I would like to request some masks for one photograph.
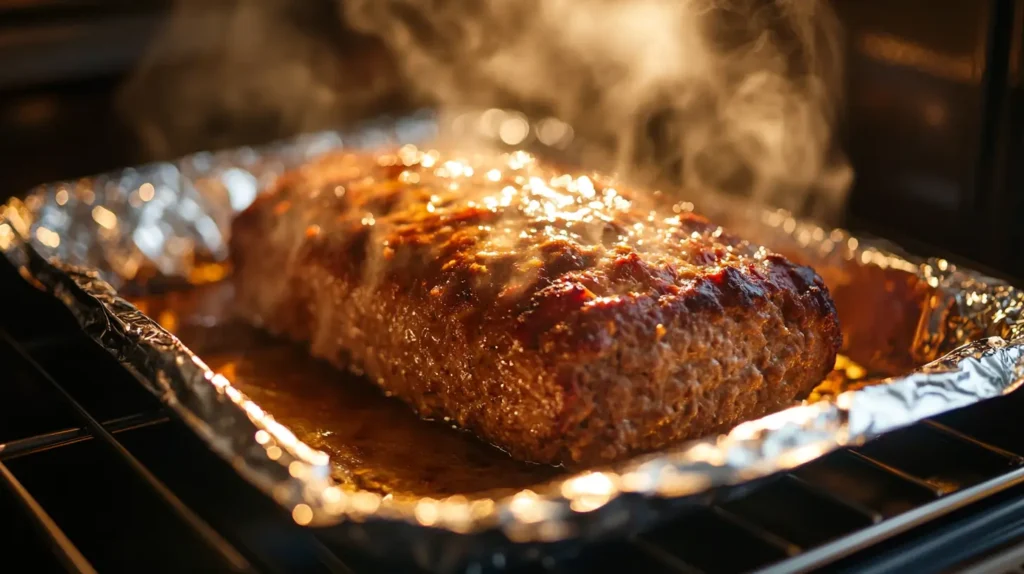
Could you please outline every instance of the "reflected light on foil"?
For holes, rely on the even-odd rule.
[[[0,224],[0,250],[8,250],[13,243],[14,239],[14,231],[9,224],[5,223]]]
[[[823,403],[815,404],[803,405],[794,407],[768,415],[756,420],[743,423],[735,427],[726,437],[731,440],[755,440],[767,432],[777,430],[787,425],[798,425],[805,426],[826,411],[830,405]]]
[[[0,216],[7,219],[13,231],[23,236],[27,236],[30,228],[30,223],[21,215],[19,207],[24,205],[16,198],[10,200],[5,209],[0,210]]]
[[[509,510],[515,515],[517,519],[525,523],[534,523],[542,521],[546,518],[546,513],[542,502],[535,492],[528,490],[518,492],[509,503]]]
[[[247,400],[243,402],[242,407],[246,412],[253,420],[257,420],[262,419],[265,415],[265,413],[258,405],[251,401]]]
[[[368,514],[374,513],[380,506],[381,502],[381,498],[378,494],[366,491],[361,491],[354,494],[351,500],[352,508],[359,513]]]
[[[326,511],[333,514],[338,515],[344,512],[347,506],[348,498],[344,492],[338,486],[330,486],[323,491],[322,499],[325,506]]]
[[[301,526],[305,526],[311,523],[313,518],[313,512],[309,505],[302,503],[304,504],[299,504],[293,509],[292,516],[294,521]]]
[[[856,396],[856,391],[848,391],[838,395],[835,399],[835,403],[838,408],[845,411],[849,411],[852,407]]]
[[[323,493],[323,497],[325,502],[330,503],[338,503],[344,498],[344,494],[341,489],[336,486],[333,486],[326,489]]]
[[[155,196],[155,188],[152,183],[147,182],[141,185],[138,190],[139,198],[144,202],[148,202],[152,200]]]
[[[36,229],[36,237],[39,242],[45,246],[51,248],[57,248],[60,244],[60,238],[59,234],[45,227],[40,227]]]
[[[211,381],[218,390],[223,390],[230,387],[230,383],[227,378],[220,374],[216,374],[212,377]]]
[[[301,479],[309,475],[307,465],[298,461],[294,461],[289,464],[288,468],[290,476],[294,478]]]
[[[267,417],[262,421],[267,428],[277,439],[280,442],[287,447],[291,448],[295,446],[298,442],[297,438],[289,429],[278,423],[271,418]]]
[[[427,497],[420,500],[415,507],[414,515],[419,523],[424,526],[432,526],[437,522],[439,515],[438,502],[431,498]]]
[[[201,359],[197,356],[193,355],[189,359],[199,368],[203,371],[204,377],[207,380],[215,381],[218,375],[210,370],[208,365]],[[182,361],[179,358],[178,361]]]
[[[778,464],[784,468],[793,468],[810,461],[828,452],[833,445],[829,444],[809,444],[802,446],[790,449],[780,454],[778,460]]]
[[[655,485],[654,478],[650,473],[644,472],[633,471],[622,474],[621,481],[621,487],[624,492],[645,492],[649,490]]]
[[[563,496],[571,501],[570,505],[571,509],[577,512],[588,512],[596,509],[607,503],[618,490],[614,481],[607,474],[599,473],[588,473],[578,477],[570,479],[564,482],[561,489]]]
[[[95,222],[105,229],[112,230],[116,228],[118,223],[117,216],[110,210],[102,206],[95,206],[92,211],[92,217]]]
[[[701,442],[694,445],[680,454],[681,458],[698,462],[702,462],[714,466],[723,466],[725,462],[726,453],[721,449],[714,445],[707,442]]]
[[[301,458],[308,461],[310,465],[318,467],[324,467],[330,462],[330,458],[328,454],[324,452],[316,450],[301,442],[299,442],[295,448],[296,454]]]
[[[616,486],[613,480],[607,474],[598,472],[584,474],[578,477],[567,480],[562,486],[562,495],[569,498],[586,495],[609,495],[616,491]]]
[[[673,497],[684,496],[703,491],[711,486],[711,479],[706,473],[681,471],[673,467],[663,467],[654,482],[655,486],[655,492],[662,497]]]
[[[491,515],[493,512],[496,505],[494,500],[490,499],[481,499],[470,502],[470,513],[473,518],[479,518]]]

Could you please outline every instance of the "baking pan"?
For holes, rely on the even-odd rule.
[[[271,337],[233,319],[226,240],[232,218],[287,169],[338,147],[373,149],[409,144],[428,145],[439,136],[439,122],[428,112],[377,122],[347,132],[313,134],[265,146],[196,154],[175,161],[135,167],[77,180],[42,185],[0,207],[0,249],[27,280],[64,303],[85,331],[243,477],[273,499],[300,524],[316,530],[326,542],[356,545],[372,554],[411,561],[433,571],[480,571],[567,552],[593,541],[646,529],[689,505],[708,503],[752,482],[936,414],[1012,392],[1022,381],[1024,329],[1019,323],[1024,295],[1012,285],[940,259],[917,258],[881,241],[822,228],[779,211],[722,198],[701,198],[697,205],[680,200],[677,209],[696,209],[737,234],[815,268],[828,284],[838,307],[845,343],[834,372],[804,401],[778,413],[737,426],[727,434],[687,443],[607,467],[578,472],[520,463],[441,421],[418,421],[409,409],[356,375],[341,373],[308,356],[302,347]]]

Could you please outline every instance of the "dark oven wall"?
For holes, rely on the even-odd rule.
[[[857,174],[849,202],[848,225],[894,238],[919,251],[940,252],[973,260],[1012,276],[1024,276],[1024,227],[1014,220],[1024,209],[1020,162],[1022,135],[1019,79],[1022,0],[832,0],[845,29],[847,73],[843,142]],[[0,198],[45,181],[73,177],[212,147],[250,143],[287,135],[269,113],[255,121],[248,117],[235,120],[251,124],[247,129],[223,124],[224,119],[213,114],[160,147],[141,137],[115,103],[167,22],[173,0],[0,0]],[[310,1],[286,12],[293,28],[318,34],[338,56],[340,67],[362,66],[354,73],[379,76],[391,73],[384,50],[371,39],[338,33],[340,19],[334,1]],[[160,87],[161,68],[149,73],[149,93],[163,94],[162,100],[141,99],[151,113],[174,114],[178,86]],[[185,53],[178,53],[172,66],[187,66],[216,47],[217,35],[197,34]],[[199,20],[214,22],[238,2],[219,0],[215,2],[192,2]],[[349,118],[344,111],[312,118],[309,128],[329,127]],[[382,105],[358,113],[401,109],[409,103],[385,92]]]
[[[1023,195],[1016,169],[1020,152],[1020,91],[1019,79],[1022,1],[1006,0],[835,0],[834,4],[845,28],[847,55],[847,93],[844,144],[856,169],[856,181],[849,205],[850,222],[921,249],[936,249],[986,265],[1015,277],[1024,275],[1021,226],[1013,221],[1021,212]]]
[[[332,128],[357,118],[406,111],[411,107],[397,92],[386,52],[375,39],[345,31],[335,0],[307,0],[298,4],[287,0],[110,0],[0,0],[0,158],[0,197],[6,197],[43,182],[86,175],[123,166],[172,158],[202,150],[260,143],[292,135],[297,126],[309,131]],[[312,69],[312,62],[323,65],[319,88],[336,89],[341,83],[372,87],[375,96],[334,106],[319,104],[324,111],[299,124],[282,114],[271,91],[279,86],[257,85],[246,103],[261,102],[248,106],[225,106],[222,87],[231,80],[223,68],[230,68],[236,79],[257,69],[276,66],[286,86],[289,58]],[[234,26],[243,33],[260,22],[245,20],[250,6],[262,19],[277,18],[269,36],[261,37],[259,28],[252,32],[264,46],[257,59],[238,54],[227,57],[227,27]],[[139,118],[154,117],[162,137],[156,137]],[[294,84],[294,92],[304,92],[303,84]],[[291,51],[275,49],[287,45]]]
[[[159,25],[165,3],[142,0],[131,2],[63,2],[55,0],[0,1],[0,181],[0,198],[22,192],[30,186],[53,179],[78,176],[136,162],[141,158],[131,132],[115,113],[111,95],[126,71],[131,68]]]

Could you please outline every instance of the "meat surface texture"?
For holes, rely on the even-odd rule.
[[[367,375],[388,394],[406,401],[420,416],[451,421],[522,460],[576,467],[604,463],[718,432],[788,406],[818,384],[832,368],[842,339],[833,302],[819,275],[761,247],[747,243],[680,205],[660,200],[658,193],[633,192],[606,175],[563,172],[526,154],[443,154],[406,146],[388,153],[334,153],[286,173],[232,222],[231,251],[239,310],[248,320],[272,332],[309,344],[313,355]]]

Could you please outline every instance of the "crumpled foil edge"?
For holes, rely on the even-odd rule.
[[[328,455],[312,449],[213,370],[169,332],[117,294],[118,275],[69,263],[66,259],[96,259],[96,253],[61,252],[48,234],[82,233],[68,224],[59,233],[44,226],[59,227],[40,215],[42,203],[53,206],[54,193],[111,191],[111,181],[139,192],[141,182],[159,179],[179,192],[176,216],[181,216],[181,197],[188,198],[192,215],[185,225],[202,238],[215,258],[224,241],[214,232],[225,224],[224,216],[203,211],[209,204],[209,180],[242,176],[248,194],[286,168],[339,145],[362,146],[423,139],[425,118],[416,118],[408,125],[376,133],[365,128],[356,139],[338,134],[318,134],[268,146],[191,156],[176,163],[145,166],[69,184],[42,186],[24,200],[15,199],[0,207],[0,250],[30,282],[59,299],[74,315],[81,327],[244,477],[290,512],[300,525],[329,526],[348,520],[383,519],[463,534],[498,529],[513,542],[549,542],[574,538],[581,520],[596,524],[615,499],[630,493],[646,500],[684,498],[790,469],[843,446],[854,445],[925,418],[1013,391],[1024,381],[1024,332],[1018,321],[1024,295],[1006,283],[936,260],[918,262],[888,246],[798,221],[783,211],[763,211],[759,221],[814,255],[817,265],[849,264],[901,267],[946,296],[933,296],[930,312],[922,314],[915,353],[939,357],[911,374],[839,395],[832,400],[797,406],[738,426],[726,435],[695,441],[603,469],[578,473],[499,500],[450,497],[446,499],[394,500],[369,491],[347,492],[331,481]],[[159,263],[168,253],[147,251],[139,238],[108,237],[118,249],[129,243],[129,257],[117,256],[121,265],[132,257],[148,259],[162,272],[176,271]],[[104,213],[93,207],[91,217],[103,226]],[[623,522],[613,517],[606,520],[608,530]],[[97,261],[110,268],[113,261],[105,255]],[[157,215],[172,213],[166,205]]]

